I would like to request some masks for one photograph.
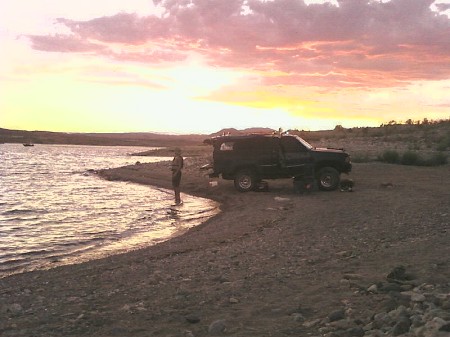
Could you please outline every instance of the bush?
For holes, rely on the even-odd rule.
[[[389,163],[398,163],[400,157],[398,152],[394,150],[387,150],[382,154],[381,161]]]
[[[445,152],[439,152],[434,154],[433,155],[431,158],[427,160],[426,164],[429,166],[435,166],[444,165],[448,163],[448,158]]]
[[[359,153],[352,155],[351,160],[356,163],[366,163],[371,161],[370,157],[368,153]]]
[[[404,165],[419,165],[423,164],[423,163],[418,153],[410,151],[405,151],[407,152],[404,152],[401,158],[400,163]]]
[[[393,150],[387,150],[380,156],[378,156],[378,160],[384,162],[394,164],[398,163],[404,165],[429,166],[435,166],[444,165],[448,163],[448,155],[444,152],[439,152],[435,153],[430,157],[424,160],[417,152],[411,151],[406,151],[400,156],[398,152]],[[361,157],[361,161],[355,160],[352,156],[352,161],[357,162],[365,162]]]
[[[443,137],[440,139],[436,149],[439,151],[444,151],[450,148],[450,135],[446,135],[448,136]]]

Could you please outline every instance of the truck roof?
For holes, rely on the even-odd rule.
[[[243,135],[225,135],[217,136],[205,139],[203,143],[211,145],[215,143],[219,143],[228,142],[245,139],[264,138],[279,138],[281,137],[277,134],[247,134]]]

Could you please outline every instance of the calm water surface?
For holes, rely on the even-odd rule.
[[[37,269],[45,269],[60,265],[80,262],[151,245],[182,233],[189,228],[205,221],[218,212],[218,205],[210,200],[183,195],[184,205],[180,207],[171,207],[173,200],[173,191],[124,182],[112,182],[104,180],[95,175],[92,170],[135,164],[138,159],[141,163],[168,160],[172,158],[132,157],[128,154],[148,150],[148,148],[53,145],[42,145],[38,144],[33,147],[25,147],[21,144],[0,144],[0,278],[15,273]]]

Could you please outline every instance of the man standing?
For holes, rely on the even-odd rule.
[[[171,167],[172,173],[172,185],[174,190],[175,196],[175,204],[177,205],[181,205],[182,203],[180,196],[180,185],[182,173],[183,163],[183,158],[181,155],[181,149],[177,147],[174,151],[175,155],[173,159]]]

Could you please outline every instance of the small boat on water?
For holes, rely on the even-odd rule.
[[[26,142],[28,143],[23,143],[23,146],[30,147],[30,146],[34,146],[34,144],[30,142]]]

